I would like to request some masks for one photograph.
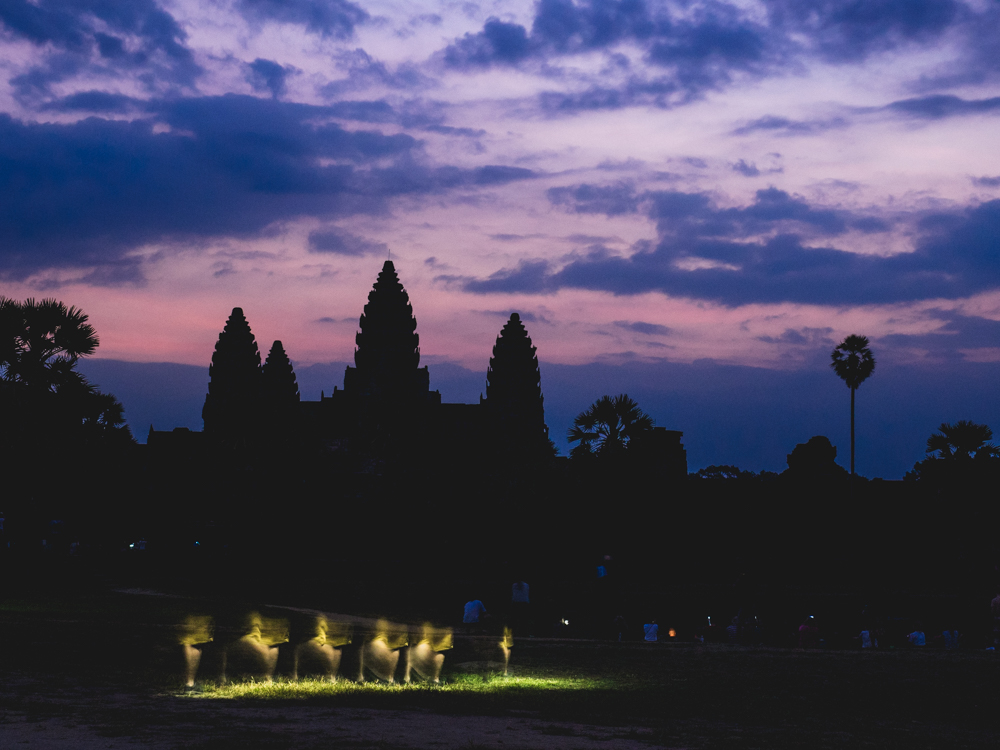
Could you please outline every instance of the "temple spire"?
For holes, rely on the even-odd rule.
[[[234,308],[218,338],[209,371],[210,382],[202,414],[205,426],[205,432],[223,439],[245,440],[255,423],[260,398],[261,376],[261,359],[256,341],[241,308]]]
[[[345,389],[361,396],[391,400],[408,399],[428,392],[429,380],[426,368],[420,369],[419,337],[416,331],[416,322],[408,296],[397,275],[392,260],[386,260],[369,295],[359,322],[359,331],[356,336],[355,368],[349,368],[345,376]]]
[[[530,451],[548,449],[548,431],[544,421],[543,398],[540,385],[540,373],[536,351],[518,313],[514,312],[504,326],[496,341],[487,374],[486,405],[497,438],[508,446],[520,446]]]

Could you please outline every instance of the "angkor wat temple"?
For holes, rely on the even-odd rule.
[[[301,400],[292,366],[280,340],[274,342],[263,364],[254,336],[241,308],[235,308],[218,339],[209,372],[208,393],[203,407],[204,432],[149,430],[148,444],[153,452],[210,447],[235,452],[306,445],[342,459],[355,472],[379,474],[411,463],[413,458],[432,463],[430,453],[468,465],[501,460],[509,474],[516,466],[550,463],[555,454],[545,422],[537,352],[517,312],[512,314],[497,337],[486,375],[486,393],[477,404],[443,403],[439,391],[431,391],[428,367],[420,367],[419,337],[410,301],[391,261],[386,260],[370,293],[356,333],[355,366],[346,368],[343,386],[315,401]],[[678,432],[659,429],[651,439],[680,478],[686,475],[686,461]]]
[[[419,337],[410,301],[391,261],[386,261],[369,295],[356,335],[355,366],[346,368],[343,386],[315,401],[301,400],[293,368],[280,340],[274,342],[263,364],[254,336],[241,308],[234,309],[217,341],[209,373],[208,391],[203,410],[204,432],[150,430],[148,441],[151,452],[220,449],[235,453],[262,448],[271,450],[294,445],[338,457],[355,472],[380,474],[418,457],[426,462],[428,451],[470,461],[473,454],[487,449],[520,463],[537,464],[554,456],[545,423],[537,353],[517,313],[512,314],[498,336],[486,376],[486,394],[478,404],[443,403],[440,392],[430,390],[428,367],[420,367]]]
[[[666,496],[685,483],[687,467],[680,433],[655,427],[631,452],[635,460],[627,467],[590,467],[557,457],[546,428],[537,352],[517,312],[512,314],[497,336],[486,374],[486,394],[475,404],[443,403],[440,392],[430,390],[429,368],[420,366],[419,338],[412,306],[391,261],[386,261],[371,291],[359,322],[353,366],[346,367],[343,385],[313,401],[301,400],[292,365],[280,341],[275,341],[263,363],[250,326],[241,308],[234,309],[216,343],[203,410],[204,431],[150,429],[147,445],[148,526],[162,528],[173,523],[172,538],[211,538],[213,528],[237,544],[257,548],[308,542],[321,549],[330,529],[368,529],[382,549],[410,538],[431,539],[445,517],[494,539],[505,533],[504,518],[532,518],[530,530],[521,534],[520,545],[557,528],[567,532],[566,521],[580,496],[598,493]],[[370,540],[363,535],[345,543],[361,550]],[[249,508],[265,508],[265,517]]]

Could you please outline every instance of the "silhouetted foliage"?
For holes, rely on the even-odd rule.
[[[906,480],[921,480],[939,483],[953,483],[967,481],[978,481],[984,478],[984,473],[1000,472],[1000,449],[991,442],[993,435],[992,431],[987,425],[961,420],[953,424],[941,423],[939,431],[928,437],[926,451],[928,457],[914,465],[914,469],[906,475]]]
[[[869,348],[869,339],[864,336],[853,334],[846,337],[831,353],[831,366],[839,377],[844,380],[851,391],[851,447],[850,470],[851,475],[855,475],[855,395],[857,388],[873,373],[876,363],[874,357]]]
[[[232,312],[218,338],[209,371],[210,382],[202,414],[206,433],[221,441],[235,445],[243,445],[252,435],[259,416],[261,388],[261,361],[257,344],[242,309],[237,307]]]
[[[591,454],[601,457],[612,457],[626,451],[631,440],[641,433],[652,430],[654,424],[652,419],[640,409],[637,403],[624,394],[613,397],[603,396],[586,410],[577,416],[568,435],[569,442],[580,442],[570,453],[574,458],[581,458]]]
[[[82,376],[73,369],[79,357],[92,354],[99,344],[99,340],[86,315],[74,307],[68,307],[54,299],[46,299],[39,302],[29,298],[23,303],[0,297],[0,330],[4,336],[0,351],[0,367],[4,381],[33,392],[47,391],[54,392],[71,381],[82,381]]]
[[[540,372],[536,351],[518,314],[513,313],[497,338],[487,372],[487,384],[485,405],[488,411],[494,442],[504,450],[535,456],[553,455],[553,449],[544,420],[543,398],[540,383]]]
[[[75,368],[80,357],[92,354],[100,343],[95,331],[82,311],[53,299],[16,301],[0,296],[0,395],[3,399],[8,424],[7,437],[11,440],[84,441],[129,444],[134,441],[125,423],[122,405],[112,395],[102,393],[85,379]]]
[[[835,462],[837,451],[826,436],[813,436],[805,444],[797,444],[792,453],[787,455],[788,470],[784,473],[790,478],[804,480],[833,480],[847,477],[847,471]]]
[[[690,477],[702,480],[747,480],[756,479],[758,476],[755,472],[742,470],[738,467],[733,465],[711,465],[691,474]]]
[[[986,425],[978,424],[965,420],[961,420],[953,424],[942,423],[938,433],[934,433],[928,438],[926,452],[939,459],[959,461],[998,456],[998,448],[990,442],[993,436],[992,430]]]

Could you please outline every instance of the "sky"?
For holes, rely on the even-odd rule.
[[[212,347],[232,307],[242,306],[264,353],[279,338],[297,367],[306,399],[340,384],[366,297],[384,259],[391,257],[413,302],[424,363],[446,400],[471,401],[483,390],[492,343],[510,312],[519,311],[539,352],[550,429],[562,449],[571,417],[604,393],[630,392],[661,426],[683,430],[692,470],[715,462],[779,471],[795,444],[824,433],[848,456],[849,393],[828,367],[830,350],[849,333],[869,336],[878,364],[859,396],[859,472],[897,479],[922,456],[926,438],[941,422],[968,419],[1000,427],[993,384],[1000,373],[1000,44],[1000,3],[995,0],[869,0],[432,2],[311,0],[3,0],[0,8],[0,295],[56,298],[85,310],[102,340],[92,367],[101,386],[120,396],[137,437],[144,439],[147,418],[197,428]]]

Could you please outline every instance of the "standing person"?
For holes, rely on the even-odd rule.
[[[815,648],[819,647],[819,629],[814,616],[810,616],[803,621],[798,630],[799,642],[799,647],[804,649]]]
[[[915,630],[907,635],[907,640],[912,647],[922,647],[926,645],[926,636],[921,624],[917,623]]]
[[[739,628],[739,618],[737,616],[732,618],[731,624],[726,629],[727,638],[729,642],[734,644],[738,642]]]
[[[1000,591],[997,595],[991,602],[991,611],[993,622],[993,648],[1000,647]]]
[[[619,642],[623,641],[626,635],[628,626],[625,618],[621,613],[615,617],[613,624],[613,631],[616,636],[616,640]]]
[[[951,627],[948,629],[944,630],[940,636],[943,640],[945,650],[956,650],[959,648],[960,640],[960,635],[958,630]],[[950,626],[953,623],[949,623]]]
[[[655,620],[653,620],[648,624],[644,624],[644,640],[648,643],[654,643],[658,641],[658,626]]]
[[[474,626],[471,629],[478,632],[482,630],[483,626],[483,620],[489,616],[481,600],[474,599],[467,602],[464,607],[463,620],[463,624]]]
[[[511,604],[511,623],[515,633],[520,636],[529,635],[531,628],[529,606],[530,606],[529,585],[523,581],[512,583]]]

